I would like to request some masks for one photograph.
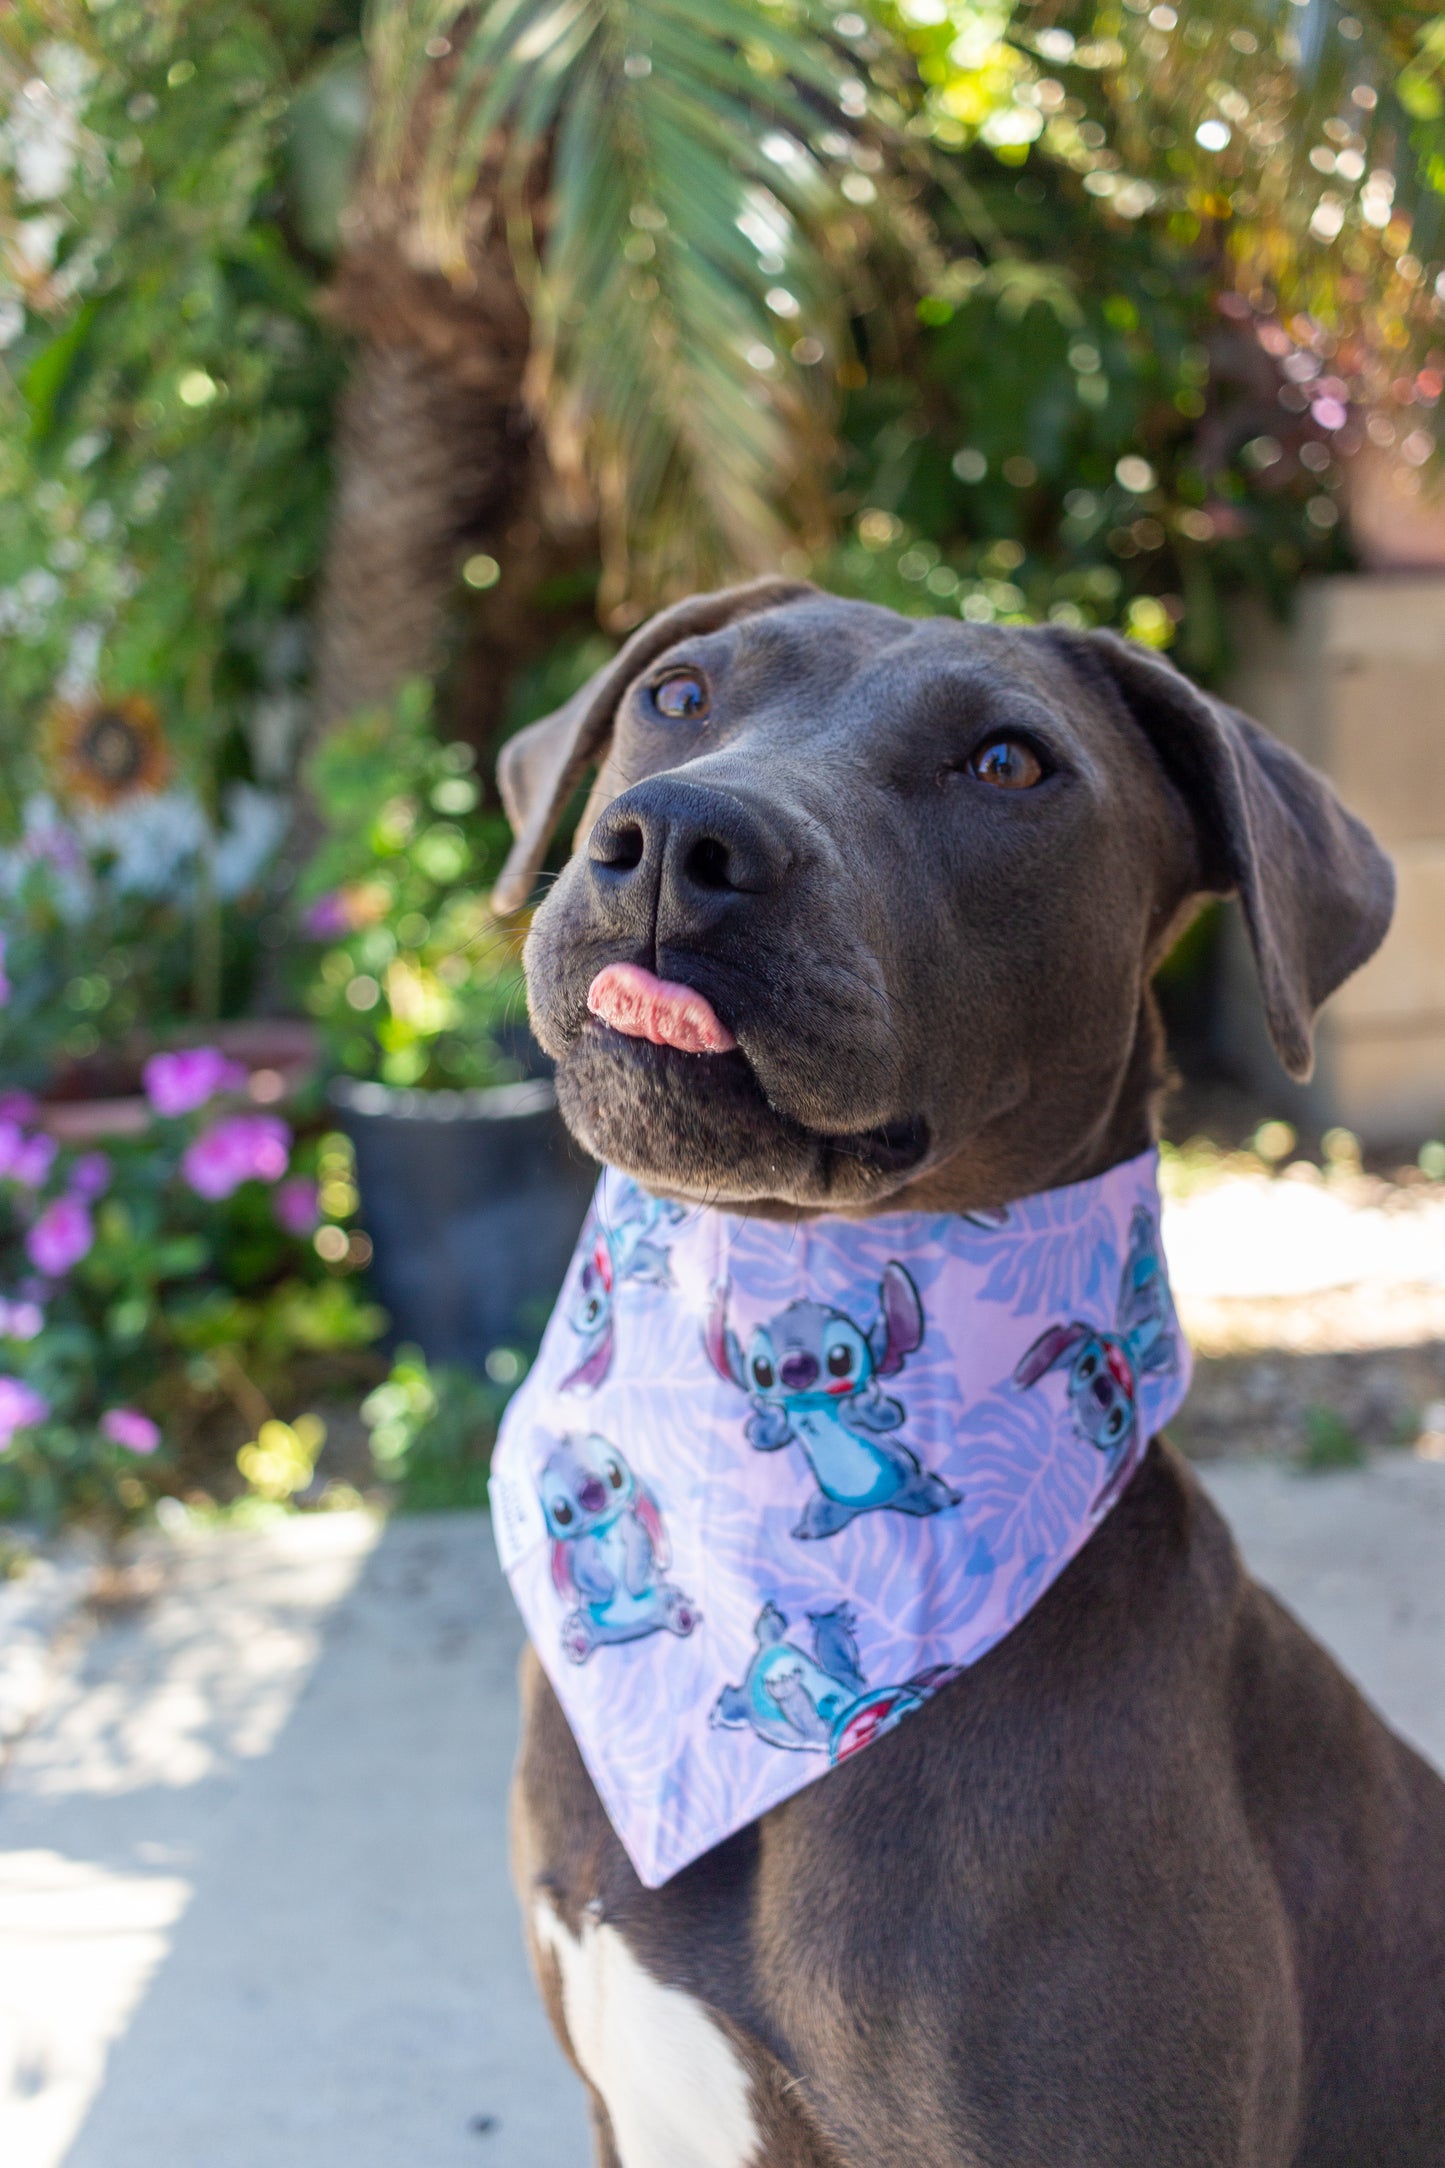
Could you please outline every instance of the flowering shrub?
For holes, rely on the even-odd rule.
[[[180,1163],[185,1180],[198,1195],[214,1202],[231,1196],[246,1180],[275,1183],[289,1166],[290,1134],[285,1124],[272,1115],[234,1115],[206,1127],[187,1148]]]
[[[139,1032],[181,1023],[196,1012],[198,992],[208,1013],[229,1015],[245,1010],[262,956],[257,931],[266,911],[267,882],[283,819],[281,798],[238,784],[227,796],[238,819],[212,827],[183,793],[130,797],[101,816],[64,805],[39,788],[15,805],[0,804],[0,1073],[8,1083],[44,1090],[76,1063],[129,1069],[129,1045]],[[0,740],[0,771],[12,782],[20,772]]]
[[[53,1199],[42,1211],[23,1239],[25,1251],[31,1262],[45,1278],[54,1281],[62,1280],[93,1246],[94,1230],[87,1200],[72,1191]]]
[[[158,1493],[184,1479],[188,1442],[230,1402],[249,1432],[274,1420],[273,1399],[287,1395],[298,1359],[360,1351],[375,1338],[383,1319],[316,1251],[317,1188],[284,1120],[225,1102],[245,1074],[211,1047],[157,1055],[145,1067],[145,1085],[154,1120],[143,1137],[117,1140],[104,1151],[60,1146],[37,1125],[37,1108],[21,1094],[0,1100],[0,1516],[50,1524],[65,1512],[82,1512],[113,1524],[135,1515]]]
[[[155,1054],[144,1065],[142,1075],[145,1092],[157,1114],[178,1118],[196,1110],[221,1092],[239,1089],[247,1082],[244,1068],[212,1047],[204,1046]]]
[[[19,1379],[11,1376],[0,1376],[0,1447],[9,1447],[17,1430],[30,1428],[42,1422],[49,1413],[49,1404],[42,1395]]]

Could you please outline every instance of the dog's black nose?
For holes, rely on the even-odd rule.
[[[598,819],[587,842],[592,888],[612,927],[641,938],[653,935],[659,948],[707,932],[741,897],[766,895],[778,886],[787,871],[790,854],[763,814],[730,793],[663,774],[624,792]]]
[[[814,1384],[819,1374],[819,1363],[810,1353],[794,1352],[785,1356],[779,1367],[779,1375],[784,1388],[789,1391],[805,1391]]]
[[[601,1480],[590,1476],[584,1480],[577,1493],[578,1500],[585,1512],[592,1513],[599,1511],[606,1502],[607,1495]]]

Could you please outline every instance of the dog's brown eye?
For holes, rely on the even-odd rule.
[[[574,1517],[573,1508],[566,1501],[557,1501],[553,1507],[553,1517],[559,1526],[564,1526],[570,1524]]]
[[[990,743],[973,755],[968,764],[969,772],[979,780],[1002,790],[1026,790],[1038,784],[1044,777],[1043,764],[1030,747],[1019,741],[1004,739]]]
[[[699,720],[706,716],[709,706],[707,686],[699,674],[688,670],[677,670],[662,678],[652,689],[652,702],[658,713],[670,720]]]
[[[609,1484],[615,1489],[620,1490],[623,1486],[624,1478],[621,1468],[614,1462],[609,1461],[606,1466],[605,1473]]]
[[[827,1357],[827,1366],[830,1373],[835,1376],[845,1376],[850,1372],[852,1365],[852,1353],[848,1345],[839,1343],[829,1349]]]
[[[772,1364],[762,1358],[756,1358],[753,1364],[753,1373],[756,1384],[765,1391],[774,1383],[774,1370]]]

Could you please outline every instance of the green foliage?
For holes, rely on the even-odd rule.
[[[1239,0],[1199,13],[1090,0],[1045,11],[1018,0],[885,0],[842,14],[733,0],[685,11],[672,0],[500,0],[480,11],[378,0],[371,35],[388,173],[419,156],[421,217],[441,261],[461,262],[462,206],[481,174],[503,194],[536,321],[535,387],[565,461],[587,468],[611,557],[603,607],[616,607],[635,545],[641,594],[748,564],[819,534],[788,486],[776,433],[803,444],[788,370],[826,418],[827,385],[857,386],[839,315],[851,311],[871,380],[847,413],[843,511],[889,513],[820,567],[856,591],[916,607],[963,606],[979,617],[1116,622],[1160,645],[1183,623],[1182,660],[1218,672],[1231,594],[1246,589],[1280,600],[1301,573],[1341,563],[1338,457],[1371,436],[1418,468],[1431,454],[1440,387],[1438,261],[1445,141],[1439,27],[1408,6],[1261,20]],[[743,364],[755,339],[768,366],[754,382]],[[922,340],[906,329],[916,294]]]
[[[1061,202],[1078,186],[1058,178],[1053,196],[982,152],[969,157],[975,194],[1003,248],[992,266],[959,255],[926,309],[904,373],[879,374],[848,404],[845,481],[855,511],[850,535],[824,563],[828,583],[911,612],[949,608],[977,621],[1117,624],[1154,646],[1174,643],[1186,668],[1217,677],[1225,664],[1231,597],[1245,593],[1282,603],[1295,579],[1341,562],[1335,472],[1324,454],[1325,473],[1302,464],[1300,434],[1216,307],[1207,263],[1166,234],[1079,210],[1075,252],[1067,270],[1046,260]]]
[[[200,1429],[230,1406],[252,1427],[289,1394],[298,1362],[340,1363],[375,1341],[384,1315],[360,1297],[356,1282],[323,1263],[311,1238],[310,1148],[292,1153],[285,1180],[246,1177],[221,1198],[200,1193],[189,1152],[229,1117],[214,1105],[178,1119],[155,1119],[145,1136],[110,1141],[104,1154],[67,1147],[53,1156],[13,1102],[0,1127],[0,1326],[0,1518],[48,1525],[79,1514],[112,1526],[135,1517],[177,1481],[178,1458]],[[40,1396],[44,1413],[13,1428],[5,1418],[17,1388]],[[40,1230],[55,1232],[57,1205],[69,1212],[70,1251],[60,1255],[39,1245]],[[141,1442],[106,1434],[117,1409],[140,1426]],[[272,1121],[284,1155],[290,1133]]]
[[[563,475],[585,476],[601,515],[604,614],[623,623],[654,595],[819,546],[832,515],[880,508],[903,520],[893,557],[866,548],[816,560],[863,593],[925,592],[999,616],[1056,609],[1121,620],[1159,640],[1183,610],[1185,659],[1215,665],[1230,592],[1248,583],[1277,593],[1337,550],[1334,455],[1370,427],[1418,465],[1433,445],[1445,95],[1439,22],[1409,5],[1359,11],[1138,8],[1087,0],[1045,10],[1014,0],[883,0],[841,13],[810,0],[373,1],[369,33],[380,176],[415,207],[437,262],[461,268],[465,206],[477,183],[502,206],[535,323],[530,387]],[[12,772],[33,777],[32,723],[58,682],[96,680],[153,694],[210,815],[234,778],[283,783],[304,708],[306,611],[328,494],[326,443],[339,359],[315,312],[315,257],[335,247],[369,92],[348,0],[278,0],[223,9],[26,3],[0,31],[0,64],[21,117],[0,151],[0,339],[9,342],[0,384],[0,619],[16,636],[5,667]],[[1295,404],[1240,437],[1216,410],[1228,378],[1267,358],[1265,404],[1287,390]],[[979,486],[897,474],[938,441],[990,461]],[[840,391],[858,388],[857,343],[871,377],[848,417],[843,500],[833,501],[830,434]],[[1134,453],[1155,472],[1157,493],[1119,493],[1114,469]],[[1227,357],[1213,297],[1232,288],[1246,306]],[[1344,430],[1308,417],[1332,385],[1351,413]],[[1036,467],[1039,487],[999,481],[1007,457]],[[1099,506],[1063,521],[1069,489]]]
[[[192,795],[175,792],[137,798],[110,812],[66,815],[43,793],[26,800],[21,840],[0,847],[0,922],[11,998],[0,1005],[0,1078],[39,1091],[61,1084],[79,1063],[112,1094],[132,1087],[136,1043],[195,1011],[237,1013],[245,1007],[264,953],[257,935],[274,924],[265,891],[270,859],[285,820],[282,807],[271,795],[243,787],[232,794],[229,820],[215,830]]]
[[[1160,221],[1178,243],[1205,241],[1219,282],[1252,297],[1264,286],[1286,316],[1303,307],[1339,334],[1351,329],[1398,364],[1439,335],[1429,256],[1440,246],[1443,42],[1434,15],[1413,5],[1381,4],[1352,13],[1276,11],[1264,18],[1251,0],[1220,0],[1208,10],[1119,6],[1116,0],[1076,0],[1045,12],[1020,0],[944,0],[920,7],[882,2],[876,12],[916,54],[925,90],[917,124],[941,148],[987,148],[1003,165],[1063,168],[1079,177],[1100,221]]]
[[[305,997],[322,1030],[331,1067],[398,1086],[477,1086],[509,1081],[521,1072],[504,1045],[506,1027],[524,1017],[518,932],[497,922],[486,898],[506,844],[502,817],[481,810],[471,747],[439,742],[431,727],[431,691],[416,681],[402,688],[392,708],[365,714],[327,736],[311,762],[308,779],[328,833],[303,883],[309,933],[327,943]]]
[[[1355,1431],[1337,1410],[1325,1404],[1312,1404],[1304,1410],[1302,1420],[1306,1444],[1300,1465],[1311,1473],[1358,1467],[1364,1464],[1366,1457],[1365,1447]]]
[[[847,156],[870,96],[824,6],[728,0],[501,0],[478,11],[457,0],[377,0],[370,33],[380,100],[382,171],[400,175],[419,98],[428,116],[420,188],[421,218],[442,263],[462,264],[462,211],[503,129],[507,144],[496,179],[534,319],[534,378],[559,466],[586,476],[601,511],[605,605],[626,595],[631,554],[642,553],[651,588],[708,584],[734,567],[769,563],[793,531],[818,527],[833,367],[846,347],[844,296],[850,231],[859,215],[839,186],[860,181]],[[546,166],[545,220],[533,223]],[[443,76],[436,53],[456,54]]]
[[[0,160],[0,620],[8,633],[0,755],[10,785],[40,787],[35,721],[55,690],[143,691],[161,711],[185,782],[213,818],[235,780],[285,784],[307,660],[305,618],[330,492],[327,447],[340,352],[315,311],[316,279],[286,228],[287,101],[318,52],[355,27],[342,0],[287,0],[200,8],[117,0],[105,8],[27,3],[0,30],[0,83],[15,113]]]
[[[912,123],[937,152],[926,197],[936,250],[913,339],[864,319],[872,379],[847,410],[845,488],[853,532],[823,563],[828,580],[907,610],[956,609],[976,620],[1116,623],[1216,680],[1227,669],[1231,615],[1241,595],[1283,605],[1299,577],[1349,563],[1343,461],[1369,439],[1417,468],[1431,456],[1441,384],[1440,307],[1434,288],[1439,206],[1419,155],[1407,156],[1393,83],[1436,62],[1408,9],[1362,13],[1355,38],[1312,16],[1326,42],[1301,66],[1301,26],[1285,11],[1269,31],[1245,8],[1145,12],[1092,3],[1053,11],[941,1],[878,11],[884,28],[915,52],[923,95]]]
[[[237,1456],[237,1468],[246,1481],[251,1496],[274,1505],[286,1504],[311,1484],[326,1431],[325,1423],[313,1413],[303,1413],[291,1424],[272,1417],[260,1424],[256,1438],[242,1447]]]
[[[495,1350],[488,1369],[500,1375],[483,1378],[457,1367],[429,1368],[418,1348],[400,1348],[389,1376],[363,1403],[362,1416],[369,1430],[377,1476],[397,1487],[403,1508],[421,1511],[485,1506],[491,1454],[502,1412],[525,1366],[512,1350]]]
[[[348,40],[329,50],[291,98],[287,129],[287,167],[290,196],[298,232],[308,248],[324,258],[334,256],[340,248],[343,216],[351,193],[369,115],[370,95],[365,59],[358,46]]]
[[[8,996],[0,1007],[0,1073],[11,1085],[33,1090],[47,1083],[70,1048],[89,1055],[99,1046],[100,1036],[88,1014],[80,1014],[65,999],[67,984],[74,984],[89,1010],[91,973],[75,970],[74,929],[66,923],[53,865],[43,858],[33,864],[13,866],[3,914],[3,970]],[[97,1006],[108,1010],[130,972],[130,950],[117,945],[108,956],[112,969],[95,975]],[[127,1006],[127,1022],[134,1022],[136,1013]]]

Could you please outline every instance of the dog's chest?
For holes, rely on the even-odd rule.
[[[685,1991],[658,1981],[639,1963],[619,1930],[585,1915],[575,1936],[545,1896],[537,1897],[532,1923],[540,1950],[555,1963],[566,2030],[576,2060],[605,2105],[621,2168],[759,2168],[762,2138],[752,2105],[750,2073],[717,2018]]]

